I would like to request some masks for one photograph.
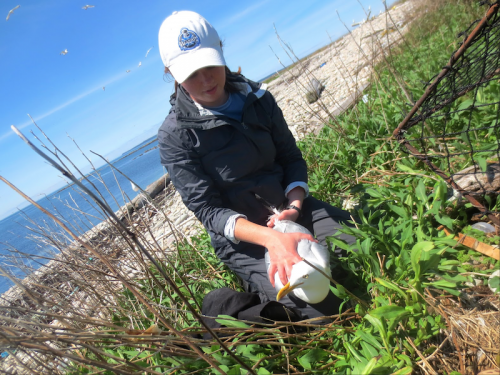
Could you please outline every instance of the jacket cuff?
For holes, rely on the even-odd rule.
[[[236,239],[234,233],[237,218],[243,218],[247,219],[248,218],[244,215],[240,214],[238,214],[230,216],[226,222],[224,229],[224,236],[229,240],[235,244],[238,244],[240,241]]]
[[[297,182],[290,183],[285,190],[285,196],[288,196],[288,193],[293,189],[296,187],[301,187],[304,189],[305,193],[304,199],[308,197],[309,195],[309,189],[307,183],[301,181],[297,181]]]

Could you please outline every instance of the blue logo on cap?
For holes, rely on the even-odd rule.
[[[193,49],[198,46],[200,45],[200,39],[198,35],[193,31],[186,28],[182,28],[180,34],[178,38],[178,44],[181,50],[184,51]]]

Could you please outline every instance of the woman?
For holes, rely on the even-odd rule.
[[[308,234],[298,233],[283,234],[272,229],[275,220],[291,220],[305,226],[326,246],[326,236],[334,233],[350,218],[348,213],[333,207],[308,195],[307,166],[273,96],[259,83],[252,82],[239,74],[230,72],[225,63],[219,36],[211,24],[198,14],[190,11],[180,11],[166,18],[159,31],[159,48],[166,72],[171,73],[176,82],[176,92],[171,98],[172,109],[158,132],[161,160],[186,205],[204,225],[210,235],[218,257],[241,278],[247,291],[259,293],[262,302],[275,299],[274,276],[277,271],[282,283],[286,284],[293,265],[301,260],[296,251],[300,239],[316,240]],[[290,295],[281,300],[287,306],[298,308],[306,318],[337,314],[340,301],[331,293],[322,303],[310,305]],[[269,210],[256,198],[256,194],[277,208],[287,201],[286,208],[268,221]],[[264,248],[269,250],[271,265],[267,274],[264,259]],[[344,234],[343,239],[352,243],[352,238]]]

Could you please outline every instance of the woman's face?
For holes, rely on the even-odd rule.
[[[225,103],[228,99],[228,95],[225,91],[224,88],[226,77],[224,66],[209,66],[197,70],[192,74],[181,84],[190,95],[193,100],[203,106],[210,107],[216,107]]]

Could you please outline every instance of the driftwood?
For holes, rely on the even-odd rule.
[[[452,176],[453,180],[463,189],[468,192],[480,195],[491,195],[500,194],[500,163],[489,163],[485,173],[478,165],[474,165],[463,170],[457,173]]]
[[[131,202],[126,205],[126,208],[129,213],[137,209],[141,208],[150,200],[154,198],[162,191],[168,186],[171,181],[168,173],[161,177],[161,178],[147,186],[145,190],[144,190],[146,194],[142,193],[142,192],[137,195]]]

